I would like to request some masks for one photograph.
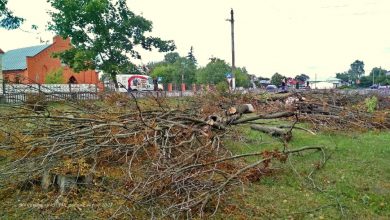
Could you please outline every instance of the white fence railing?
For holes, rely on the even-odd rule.
[[[72,92],[97,92],[97,86],[93,84],[6,84],[8,83],[2,85],[5,87],[1,89],[0,93],[12,94],[17,93],[55,93],[59,92],[63,93]]]

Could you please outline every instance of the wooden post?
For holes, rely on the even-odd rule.
[[[4,96],[6,93],[6,84],[5,80],[2,80],[2,90]]]
[[[235,23],[234,16],[234,12],[232,8],[230,13],[231,15],[230,19],[226,19],[231,23],[231,37],[232,55],[232,69],[231,67],[232,75],[232,90],[235,90],[235,77],[234,72],[236,67],[235,66],[235,50],[234,33],[234,21]]]

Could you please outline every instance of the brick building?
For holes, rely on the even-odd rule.
[[[60,59],[51,57],[53,53],[63,51],[70,47],[70,39],[64,39],[59,36],[55,36],[52,44],[41,45],[11,50],[3,54],[2,63],[3,77],[6,81],[18,83],[37,83],[44,84],[46,75],[54,71],[61,69],[64,77],[63,82],[67,83],[90,84],[98,84],[98,75],[96,71],[92,70],[84,71],[76,74],[71,68],[61,63]]]

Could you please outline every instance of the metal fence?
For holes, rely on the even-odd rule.
[[[106,93],[99,93],[96,85],[84,84],[9,84],[1,83],[0,102],[5,103],[17,103],[26,102],[31,97],[38,94],[43,95],[46,101],[57,101],[70,100],[74,101],[79,100],[97,100],[104,97]],[[191,90],[182,91],[178,90],[168,91],[135,91],[127,94],[132,97],[138,98],[151,97],[184,97],[216,92],[213,86],[199,86],[199,87]],[[338,94],[357,95],[369,95],[390,96],[390,89],[366,89],[342,90],[334,89],[330,90],[312,89],[311,92],[333,92]],[[267,92],[263,89],[246,89],[244,90],[236,90],[235,93],[252,93],[257,94]],[[309,91],[303,90],[298,90],[292,89],[291,91],[301,92],[304,93]],[[110,93],[111,91],[105,92]]]
[[[11,84],[2,82],[2,89],[0,92],[4,94],[23,93],[58,93],[83,92],[97,92],[98,90],[97,86],[93,84]]]
[[[98,90],[97,86],[93,84],[21,84],[5,83],[4,81],[0,81],[0,103],[18,103],[25,102],[31,97],[39,95],[43,95],[45,100],[48,101],[77,100],[95,100],[99,99]]]
[[[28,101],[29,98],[35,96],[40,95],[44,95],[44,100],[47,101],[55,101],[74,100],[72,101],[79,100],[97,100],[99,99],[99,95],[95,92],[71,92],[73,93],[65,92],[57,92],[55,93],[39,93],[41,94],[33,93],[9,93],[1,95],[0,96],[2,96],[2,102],[7,103],[19,103]]]

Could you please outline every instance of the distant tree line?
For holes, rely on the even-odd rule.
[[[181,56],[176,52],[171,52],[166,54],[163,61],[155,63],[149,63],[148,67],[150,70],[150,75],[153,77],[161,77],[163,83],[172,83],[181,84],[182,82],[188,85],[191,84],[212,84],[216,85],[220,83],[227,83],[226,74],[231,72],[231,66],[225,61],[218,58],[211,58],[208,64],[203,67],[199,67],[193,51],[193,47],[192,46],[187,56]],[[236,86],[248,88],[250,85],[250,77],[245,67],[239,67],[234,70],[234,75],[236,79]]]
[[[290,77],[287,77],[278,73],[275,73],[271,78],[271,84],[279,86],[283,83],[282,82],[289,78]],[[302,73],[303,74],[297,75],[293,78],[300,84],[303,84],[308,80],[311,78],[307,75]]]
[[[350,65],[350,69],[347,71],[339,73],[336,73],[336,78],[340,79],[344,82],[357,87],[368,87],[374,84],[386,85],[390,85],[390,76],[386,75],[387,71],[387,70],[380,67],[375,67],[370,71],[369,75],[365,76],[364,63],[363,61],[357,60]]]

